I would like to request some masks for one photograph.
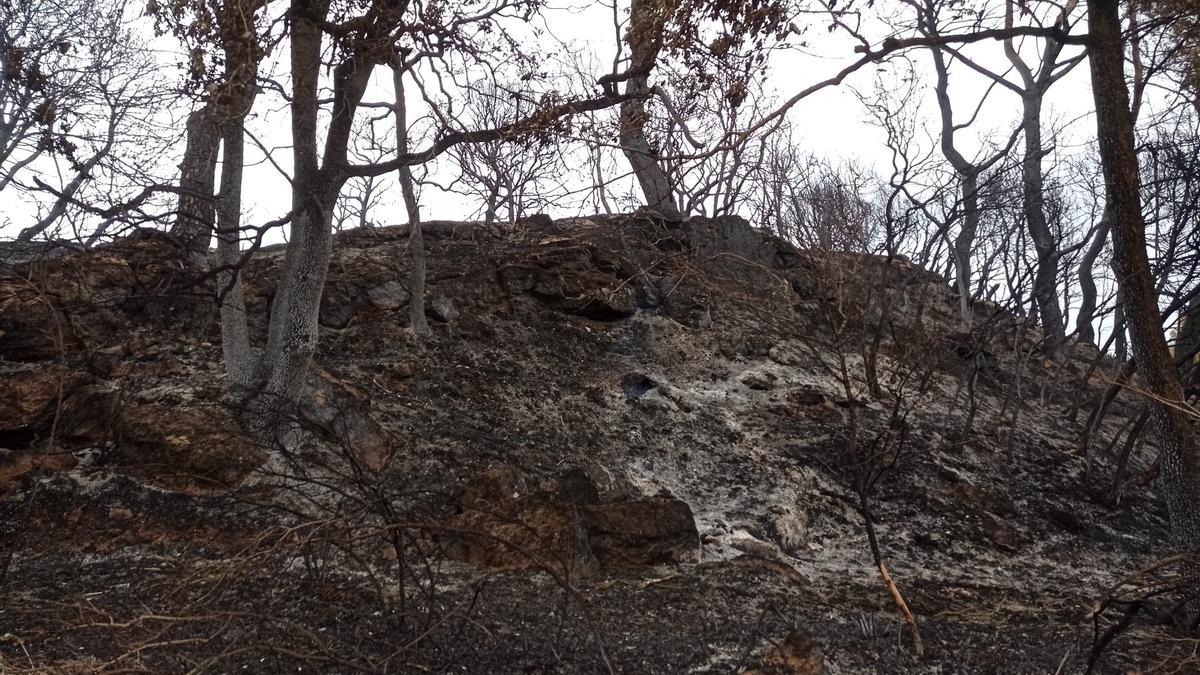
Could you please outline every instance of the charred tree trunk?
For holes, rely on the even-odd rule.
[[[963,331],[970,331],[972,324],[972,296],[971,285],[972,269],[971,260],[979,223],[978,198],[978,174],[974,169],[960,172],[962,208],[960,229],[954,240],[954,256],[956,286],[959,295],[960,315]]]
[[[1184,398],[1179,376],[1165,338],[1152,274],[1146,250],[1145,221],[1141,212],[1138,167],[1129,97],[1124,76],[1124,51],[1118,0],[1088,0],[1091,48],[1090,61],[1101,161],[1111,208],[1114,263],[1121,285],[1134,355],[1144,386],[1152,396],[1150,427],[1159,438],[1166,499],[1176,545],[1187,552],[1200,548],[1200,457],[1188,416],[1172,404]]]
[[[431,335],[425,312],[427,258],[424,247],[421,222],[411,169],[406,165],[401,165],[397,171],[409,224],[410,268],[410,295],[409,306],[410,326],[414,334],[423,337]],[[403,81],[404,69],[398,66],[392,68],[396,125],[397,152],[408,152],[409,141],[407,123],[405,93]]]
[[[1081,294],[1081,303],[1076,320],[1076,333],[1080,342],[1096,345],[1095,332],[1093,324],[1098,303],[1097,298],[1097,289],[1093,275],[1095,262],[1107,242],[1110,226],[1110,219],[1106,208],[1091,243],[1080,260],[1078,271],[1079,283]]]
[[[1200,317],[1200,293],[1196,293],[1187,304],[1181,316],[1175,349],[1176,360],[1179,366],[1185,394],[1195,391],[1200,382]]]
[[[1036,299],[1044,336],[1043,353],[1055,361],[1064,359],[1065,326],[1057,289],[1059,253],[1057,241],[1050,229],[1044,210],[1044,176],[1042,167],[1043,145],[1040,117],[1044,91],[1037,87],[1023,96],[1024,157],[1022,162],[1023,212],[1037,255],[1033,294]]]
[[[221,328],[223,359],[231,386],[235,388],[251,387],[254,379],[254,364],[250,345],[241,272],[240,232],[241,214],[241,191],[244,162],[244,130],[241,120],[226,123],[223,135],[223,156],[217,217],[217,271],[216,282]]]
[[[1114,320],[1114,358],[1121,363],[1128,361],[1129,355],[1124,293],[1120,279],[1118,279],[1115,297]]]
[[[652,91],[647,81],[661,50],[663,24],[665,13],[653,4],[659,0],[632,0],[630,24],[626,39],[631,51],[629,71],[631,75],[626,82],[625,94],[631,98],[621,103],[619,121],[619,140],[622,151],[629,162],[644,195],[647,207],[667,219],[679,221],[682,217],[675,203],[670,181],[659,161],[657,153],[651,146],[644,132],[647,120],[646,101]]]
[[[220,139],[220,129],[210,106],[206,105],[190,115],[187,122],[185,151],[181,165],[180,187],[181,191],[175,222],[170,232],[185,245],[188,250],[198,256],[203,256],[208,250],[214,222],[215,204],[215,179]]]

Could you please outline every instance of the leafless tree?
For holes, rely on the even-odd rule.
[[[790,135],[778,134],[767,144],[761,164],[752,174],[753,191],[747,191],[746,200],[755,221],[770,227],[780,236],[805,248],[864,252],[869,249],[876,206],[870,199],[878,188],[877,178],[853,162],[838,164],[811,156],[796,147]]]
[[[1022,127],[1017,127],[1008,139],[970,159],[960,148],[956,140],[957,134],[968,127],[977,115],[973,112],[966,122],[957,122],[950,92],[950,64],[956,55],[949,47],[939,45],[929,49],[935,75],[934,91],[939,113],[940,127],[939,143],[943,155],[953,168],[958,181],[960,204],[951,217],[959,225],[951,250],[955,266],[955,277],[960,306],[960,315],[965,328],[969,328],[972,320],[972,260],[976,238],[980,224],[979,194],[981,177],[1005,158],[1015,143]],[[915,11],[915,28],[920,35],[928,39],[937,39],[943,31],[942,12],[947,5],[939,0],[905,0]],[[977,112],[985,103],[990,90],[972,109]]]
[[[518,137],[455,147],[449,154],[462,175],[448,188],[478,200],[485,224],[492,225],[502,216],[508,224],[562,200],[562,176],[569,171],[563,160],[566,139],[542,135],[526,135]],[[461,123],[469,127],[497,127],[528,115],[536,109],[538,103],[520,89],[508,89],[492,80],[485,80],[469,86],[462,103]]]
[[[95,3],[74,1],[50,3],[39,0],[15,0],[0,7],[0,193],[40,193],[36,222],[23,228],[16,238],[24,242],[57,229],[64,219],[75,220],[82,197],[97,198],[102,194],[115,200],[124,197],[158,167],[154,157],[162,148],[162,139],[152,118],[166,107],[169,97],[150,50],[128,25],[132,18],[124,2],[118,0]],[[73,236],[84,240],[89,234],[78,230]]]
[[[1045,337],[1043,348],[1045,353],[1056,360],[1064,359],[1065,323],[1058,296],[1060,246],[1049,226],[1043,201],[1045,178],[1043,163],[1047,151],[1043,138],[1042,115],[1045,97],[1051,87],[1082,61],[1086,53],[1081,52],[1063,60],[1064,43],[1052,37],[1044,40],[1035,66],[1028,65],[1014,36],[1003,40],[1005,54],[1012,70],[1019,76],[1019,82],[1013,82],[1003,73],[987,68],[958,50],[953,50],[956,59],[1019,96],[1022,104],[1021,132],[1024,138],[1024,153],[1021,166],[1023,217],[1037,252],[1037,263],[1033,294],[1036,299]],[[1070,2],[1062,9],[1050,7],[1051,23],[1069,31],[1075,2]],[[1004,26],[1010,30],[1015,24],[1016,0],[1004,0]],[[1046,23],[1032,9],[1023,5],[1022,14],[1031,20]]]
[[[1140,198],[1138,162],[1134,138],[1134,121],[1124,74],[1125,57],[1118,0],[1088,0],[1091,43],[1090,60],[1101,161],[1108,190],[1115,269],[1119,277],[1129,324],[1133,354],[1146,391],[1151,397],[1151,423],[1159,438],[1167,504],[1176,541],[1183,550],[1193,551],[1200,547],[1200,451],[1189,417],[1177,404],[1184,399],[1181,381],[1165,339],[1154,279],[1147,254],[1145,221]]]
[[[374,227],[387,192],[387,185],[381,176],[360,176],[348,180],[336,205],[333,220],[335,230],[339,231],[353,227],[366,228]],[[368,120],[361,120],[357,123],[355,135],[363,142],[353,144],[349,152],[357,163],[371,163],[383,160],[387,151],[378,136],[375,124],[382,121],[379,117]]]

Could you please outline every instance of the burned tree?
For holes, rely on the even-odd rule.
[[[1157,293],[1146,249],[1146,224],[1142,211],[1133,119],[1124,74],[1124,48],[1118,0],[1088,0],[1090,35],[1090,64],[1096,108],[1100,155],[1109,199],[1114,265],[1121,286],[1136,366],[1152,399],[1151,426],[1160,440],[1165,493],[1176,543],[1181,549],[1193,551],[1200,547],[1200,453],[1190,419],[1178,404],[1184,397],[1178,373],[1164,335]]]

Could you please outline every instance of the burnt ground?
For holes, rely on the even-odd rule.
[[[812,637],[828,672],[1080,672],[1095,641],[1121,615],[1094,610],[1125,577],[1169,555],[1164,507],[1146,475],[1156,451],[1148,439],[1136,445],[1119,502],[1109,499],[1118,448],[1140,402],[1123,393],[1093,438],[1094,471],[1077,445],[1090,411],[1116,367],[1079,345],[1066,364],[1045,363],[1036,355],[1037,328],[981,303],[972,332],[962,332],[945,282],[900,260],[798,251],[735,220],[695,220],[680,228],[625,216],[526,223],[500,231],[462,223],[432,223],[429,233],[433,338],[422,342],[407,332],[407,235],[402,227],[339,234],[321,315],[322,410],[302,412],[304,435],[281,446],[241,432],[241,408],[225,395],[211,285],[166,238],[146,232],[99,250],[9,265],[0,274],[0,629],[0,672],[743,672],[796,632]],[[1098,672],[1195,670],[1195,638],[1143,613],[1106,648]],[[268,249],[247,268],[249,312],[260,338],[282,253]],[[918,623],[925,650],[922,656],[871,556],[858,489],[870,477],[867,503],[884,561]],[[877,353],[879,392],[870,393],[864,360]],[[1142,578],[1121,587],[1125,598],[1138,596]]]

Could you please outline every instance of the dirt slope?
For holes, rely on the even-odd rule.
[[[1093,371],[1083,346],[1066,365],[1043,364],[1032,350],[1038,330],[981,303],[972,332],[962,332],[950,290],[940,279],[901,260],[797,251],[735,219],[698,219],[674,228],[637,216],[529,221],[501,231],[464,223],[430,224],[433,339],[422,344],[407,333],[406,231],[395,228],[339,234],[321,315],[323,331],[303,440],[286,448],[243,433],[237,405],[224,395],[211,283],[166,238],[146,232],[99,250],[4,265],[0,282],[0,672],[30,672],[703,672],[863,672],[1068,672],[1082,669],[1092,645],[1091,609],[1122,576],[1166,554],[1164,514],[1152,489],[1132,484],[1115,507],[1087,484],[1076,442],[1091,405],[1112,365]],[[1160,626],[1140,625],[1110,646],[1100,670],[1184,666],[1193,645]],[[859,493],[864,480],[881,554],[918,621],[926,653],[921,657],[871,556]],[[282,252],[268,249],[246,269],[252,326],[261,335]],[[1101,450],[1137,410],[1121,398],[1094,441]],[[1136,478],[1154,455],[1149,445],[1136,451],[1130,476]],[[1101,451],[1095,484],[1110,480],[1112,460]],[[878,391],[865,378],[870,359],[877,361]]]

